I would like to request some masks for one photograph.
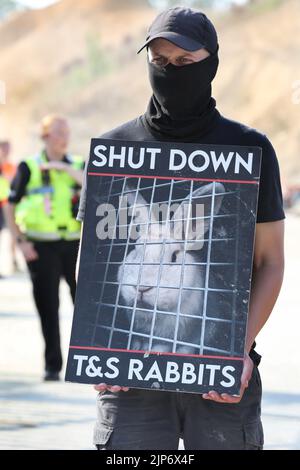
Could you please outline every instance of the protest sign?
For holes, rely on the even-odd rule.
[[[250,292],[261,155],[260,147],[250,147],[97,139],[92,139],[90,157],[87,172],[87,196],[77,292],[66,376],[67,381],[96,384],[101,382],[129,387],[199,393],[215,390],[221,393],[238,394],[242,369]]]

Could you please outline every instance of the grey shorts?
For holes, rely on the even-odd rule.
[[[98,450],[177,450],[180,437],[184,442],[185,450],[261,450],[263,446],[263,430],[260,416],[261,412],[261,395],[262,391],[260,375],[256,364],[253,370],[252,377],[240,403],[236,404],[222,404],[211,401],[205,400],[198,394],[131,389],[127,392],[119,392],[115,393],[108,391],[100,392],[97,398],[97,420],[94,432],[94,443]]]

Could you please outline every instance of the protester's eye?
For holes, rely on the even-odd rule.
[[[162,66],[166,63],[164,62],[166,62],[164,58],[162,57],[153,57],[151,61],[153,61],[151,62],[157,65]]]
[[[191,59],[190,59],[183,57],[182,58],[178,58],[176,62],[177,62],[178,65],[186,65],[191,63],[192,62]]]

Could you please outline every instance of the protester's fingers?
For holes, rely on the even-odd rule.
[[[239,403],[242,397],[242,395],[238,397],[233,396],[225,393],[224,394],[220,394],[214,391],[209,391],[211,392],[202,395],[202,396],[204,399],[214,401],[220,403]]]
[[[206,394],[202,394],[202,398],[208,400],[212,400],[212,398],[207,394],[209,393],[204,393]]]
[[[122,390],[122,391],[126,392],[129,391],[129,387],[124,387],[115,385],[113,386],[108,385],[104,383],[99,383],[101,384],[94,385],[94,389],[100,392],[107,389],[108,390],[113,392],[117,392]]]
[[[208,392],[210,393],[206,393],[202,395],[203,398],[207,400],[216,401],[214,402],[224,403],[224,401],[220,395],[217,392],[213,391]]]
[[[94,389],[98,391],[102,391],[106,389],[107,387],[108,386],[104,383],[101,383],[97,385],[94,385]]]
[[[207,394],[203,395],[203,398],[206,400],[212,401],[220,403],[224,403],[224,401],[220,398],[214,398],[209,395],[210,394]]]
[[[239,403],[241,399],[241,396],[237,397],[224,393],[225,394],[221,394],[221,396],[224,402],[229,403]]]
[[[251,358],[247,356],[244,362],[244,367],[242,375],[241,380],[240,396],[236,397],[225,393],[220,394],[213,390],[209,391],[209,392],[202,395],[202,398],[220,403],[239,403],[241,400],[245,391],[249,384],[249,380],[251,379],[254,364]]]
[[[107,389],[112,392],[117,392],[121,391],[121,386],[114,385],[112,386],[107,386]]]

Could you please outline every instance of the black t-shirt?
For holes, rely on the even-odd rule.
[[[235,121],[226,118],[220,115],[212,129],[205,136],[196,141],[201,144],[252,146],[257,146],[262,148],[262,157],[260,187],[259,192],[257,218],[256,223],[270,222],[284,219],[285,215],[283,209],[282,195],[278,162],[273,146],[265,135],[252,128]],[[138,141],[157,141],[159,140],[172,141],[172,139],[157,137],[148,131],[144,124],[143,115],[102,135],[101,138]],[[84,217],[86,201],[86,171],[85,174],[77,220],[83,221]]]
[[[25,161],[21,161],[19,165],[16,172],[15,176],[11,182],[10,191],[8,199],[9,203],[17,204],[22,198],[26,193],[26,188],[30,178],[30,170],[28,166]],[[70,164],[71,162],[67,155],[65,155],[62,161],[66,163]],[[85,164],[83,162],[82,169],[83,169]]]

